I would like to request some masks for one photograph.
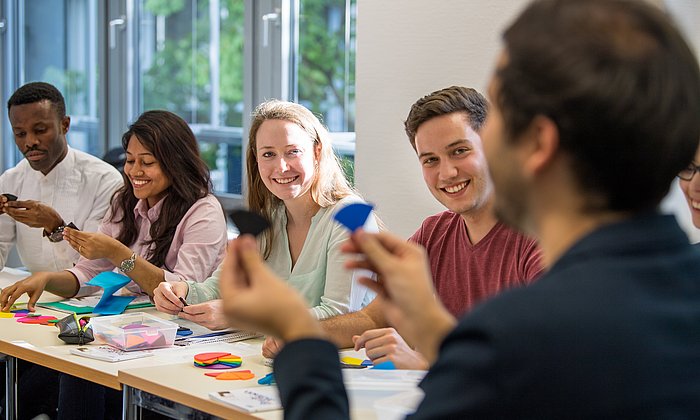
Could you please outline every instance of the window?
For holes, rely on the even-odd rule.
[[[137,14],[139,18],[138,69],[139,113],[151,109],[167,109],[179,115],[188,122],[199,140],[202,155],[212,171],[212,178],[216,192],[241,193],[242,161],[241,154],[243,111],[244,0],[201,1],[139,0]]]
[[[68,138],[72,146],[102,157],[107,149],[121,146],[121,135],[139,114],[148,109],[167,109],[179,115],[189,123],[200,143],[202,155],[210,168],[216,193],[240,195],[243,190],[245,131],[253,107],[263,100],[275,98],[300,102],[321,117],[334,136],[334,145],[351,175],[354,150],[354,120],[355,0],[118,0],[106,2],[91,0],[0,0],[2,51],[2,95],[5,102],[18,86],[33,80],[43,80],[54,84],[64,93],[72,125]],[[21,158],[12,142],[5,141],[3,145],[5,168],[12,166]],[[5,138],[11,138],[11,131],[3,126]]]
[[[355,27],[356,7],[355,0],[301,0],[299,20],[299,40],[297,78],[298,102],[322,116],[322,120],[334,135],[334,146],[351,180],[354,174],[355,76]]]
[[[71,118],[69,142],[72,147],[100,156],[105,152],[104,143],[98,138],[98,120],[97,89],[99,76],[97,54],[97,0],[32,0],[3,5],[3,69],[3,104],[18,86],[31,81],[46,81],[56,86],[64,95],[67,111]],[[5,141],[4,146],[6,168],[13,165],[22,157],[12,141]],[[4,138],[12,139],[11,128],[4,129]]]

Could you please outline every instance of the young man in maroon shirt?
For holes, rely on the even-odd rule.
[[[426,248],[433,280],[438,297],[452,315],[458,317],[483,300],[509,288],[528,284],[542,272],[537,243],[499,222],[493,212],[493,189],[479,133],[486,118],[488,104],[485,98],[474,89],[452,86],[432,93],[420,99],[413,105],[405,122],[405,131],[417,155],[427,187],[436,199],[448,209],[426,219],[410,239]],[[360,311],[331,318],[320,323],[334,343],[340,347],[365,348],[367,355],[375,364],[391,360],[398,368],[427,369],[427,361],[410,347],[393,328],[389,327],[383,315],[381,298],[379,297]],[[267,357],[275,356],[280,343],[273,339],[267,339],[262,353]]]

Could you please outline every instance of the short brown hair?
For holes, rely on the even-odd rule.
[[[503,34],[508,61],[494,74],[500,85],[495,96],[509,138],[516,140],[538,114],[546,116],[556,123],[559,133],[559,146],[570,158],[573,173],[581,190],[591,197],[600,197],[589,204],[591,210],[637,211],[655,208],[666,194],[672,180],[693,158],[700,136],[700,69],[691,49],[669,17],[658,8],[646,2],[627,0],[541,0],[531,3]]]
[[[474,89],[460,86],[452,86],[431,93],[421,98],[413,104],[405,122],[404,123],[405,131],[414,150],[416,149],[415,140],[416,132],[420,125],[433,118],[440,116],[457,112],[461,112],[467,115],[471,128],[478,132],[480,131],[487,115],[488,103],[484,96]]]

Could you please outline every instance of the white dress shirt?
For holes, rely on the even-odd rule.
[[[111,196],[123,183],[122,175],[113,167],[96,157],[69,147],[66,157],[60,162],[46,175],[31,168],[27,160],[23,159],[14,167],[0,175],[0,194],[9,193],[16,195],[20,201],[31,200],[39,201],[51,207],[58,212],[66,224],[71,222],[82,231],[96,231],[108,207]],[[4,267],[10,250],[16,243],[21,262],[30,272],[47,271],[58,271],[72,267],[80,255],[65,241],[53,243],[43,236],[43,228],[33,228],[17,222],[6,214],[0,214],[0,269]]]

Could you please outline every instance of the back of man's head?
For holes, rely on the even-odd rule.
[[[52,103],[59,119],[61,119],[66,116],[66,111],[64,97],[58,89],[49,83],[41,82],[31,82],[22,86],[15,91],[8,101],[7,105],[8,111],[13,106],[36,103],[46,100]]]
[[[532,3],[505,32],[505,64],[497,70],[498,93],[494,99],[502,112],[508,137],[514,139],[526,129],[535,116],[542,115],[551,119],[558,126],[560,147],[572,162],[571,171],[582,193],[603,198],[591,201],[589,210],[638,211],[655,207],[664,196],[674,176],[691,160],[700,138],[700,74],[696,59],[678,30],[661,10],[640,0],[539,0]]]
[[[473,89],[459,86],[452,86],[431,93],[423,97],[414,103],[411,108],[407,118],[404,123],[405,131],[414,150],[416,149],[415,140],[415,136],[420,125],[433,118],[456,112],[464,112],[468,117],[469,123],[472,129],[479,133],[486,118],[488,106],[488,102],[480,93]]]

